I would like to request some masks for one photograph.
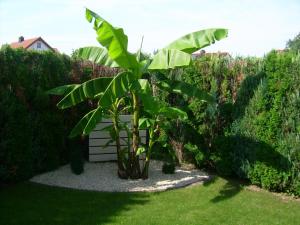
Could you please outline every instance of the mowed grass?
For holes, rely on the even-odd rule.
[[[157,193],[107,193],[83,191],[45,186],[27,182],[13,186],[4,188],[0,192],[0,224],[7,225],[15,224],[20,225],[77,225],[120,224],[148,224],[169,224],[173,225],[178,224],[252,224],[274,224],[287,225],[300,224],[300,202],[293,200],[285,200],[271,193],[263,191],[256,192],[245,189],[239,182],[217,178],[206,184],[180,189]]]

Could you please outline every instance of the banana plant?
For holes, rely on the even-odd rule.
[[[105,130],[109,130],[110,131],[111,139],[107,144],[114,142],[116,143],[117,155],[118,172],[118,176],[123,179],[127,179],[128,177],[128,165],[125,159],[125,154],[124,154],[126,151],[128,156],[130,153],[130,146],[124,149],[121,149],[121,143],[120,132],[122,129],[127,130],[126,124],[123,124],[119,117],[120,113],[127,111],[130,107],[130,106],[125,107],[121,106],[124,105],[124,98],[119,98],[117,99],[116,99],[115,103],[111,105],[110,109],[108,111],[108,115],[111,117],[112,121],[112,125],[108,125],[110,126],[104,128]],[[130,136],[128,132],[127,131],[128,140],[123,140],[125,141],[129,143],[130,143]]]
[[[125,106],[124,102],[124,98],[116,98],[115,102],[112,103],[109,108],[102,110],[99,114],[98,120],[101,121],[102,117],[110,117],[112,121],[112,124],[102,129],[110,132],[111,137],[111,141],[105,144],[109,145],[112,141],[116,143],[117,154],[118,176],[123,179],[128,178],[127,168],[126,163],[123,158],[123,149],[121,149],[121,144],[120,131],[122,128],[126,129],[124,124],[120,120],[119,115],[123,112],[128,110],[131,106]],[[57,95],[66,95],[67,99],[77,96],[80,96],[80,92],[84,89],[76,89],[81,86],[90,90],[94,87],[90,87],[91,82],[89,81],[81,85],[75,84],[62,86],[52,89],[47,92],[48,94]],[[81,134],[85,127],[90,117],[96,110],[94,109],[85,115],[77,124],[70,133],[69,137],[73,138],[74,137]],[[101,93],[97,95],[90,94],[90,96],[94,96],[94,99],[100,99]],[[73,104],[79,103],[79,97],[77,99]],[[103,80],[101,81],[108,80],[105,78],[103,79],[95,79],[98,80]],[[94,79],[92,83],[97,84]],[[69,105],[67,104],[64,106],[66,107]],[[98,89],[96,90],[100,90],[102,88]],[[90,130],[90,128],[87,129]]]
[[[151,96],[151,88],[148,80],[139,79],[139,83],[141,84],[140,89],[139,95],[142,101],[145,102],[143,109],[145,117],[139,119],[139,129],[148,129],[149,133],[149,141],[148,146],[143,147],[139,148],[139,154],[145,152],[145,162],[142,169],[142,178],[147,180],[148,176],[148,172],[149,168],[152,149],[155,143],[159,141],[157,134],[160,128],[168,119],[188,120],[187,113],[177,108],[168,106],[165,102],[160,101]]]
[[[71,91],[61,91],[66,96],[56,105],[61,109],[68,108],[88,99],[96,99],[98,102],[98,106],[83,117],[71,132],[71,136],[82,134],[87,135],[91,132],[98,122],[100,122],[104,111],[108,109],[116,100],[125,96],[130,97],[132,106],[132,149],[129,157],[129,176],[134,179],[142,176],[139,160],[139,151],[140,147],[139,134],[139,124],[141,107],[152,109],[154,113],[158,113],[159,105],[154,101],[151,103],[156,104],[149,107],[150,95],[145,93],[141,85],[143,83],[141,79],[143,74],[148,72],[157,70],[162,71],[170,70],[181,67],[187,66],[192,62],[191,53],[196,51],[226,37],[227,33],[227,29],[216,28],[197,31],[186,35],[176,40],[157,52],[152,59],[143,59],[140,48],[136,54],[128,52],[128,38],[122,28],[115,27],[93,11],[86,9],[86,18],[89,23],[92,23],[97,36],[97,40],[103,47],[86,47],[79,50],[79,57],[91,60],[99,64],[114,67],[119,67],[121,72],[117,74],[114,78],[105,78],[103,77],[91,80],[79,85],[72,85]],[[170,91],[181,91],[188,95],[192,94],[192,97],[200,98],[205,101],[211,101],[211,96],[204,92],[192,86],[187,89],[185,84],[169,87]],[[66,86],[65,89],[70,90],[70,87]]]

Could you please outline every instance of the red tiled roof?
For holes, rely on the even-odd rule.
[[[56,48],[51,48],[55,51],[53,52],[59,53],[59,50]]]
[[[26,49],[30,47],[32,45],[37,41],[41,41],[51,49],[52,51],[57,52],[59,51],[56,49],[54,49],[46,42],[40,37],[36,37],[36,38],[27,39],[21,42],[14,42],[10,44],[10,47],[13,48],[22,48]]]
[[[39,39],[41,38],[39,37],[36,38],[28,39],[21,42],[15,42],[10,44],[10,47],[13,48],[21,48],[21,47],[26,49],[32,45],[33,43]]]

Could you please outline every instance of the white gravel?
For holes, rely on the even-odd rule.
[[[34,177],[30,180],[34,182],[54,186],[64,187],[77,189],[110,192],[132,192],[155,191],[161,191],[176,188],[183,187],[208,180],[210,177],[205,173],[199,170],[185,170],[178,168],[176,168],[175,174],[166,174],[162,173],[162,161],[150,161],[149,178],[146,180],[138,179],[140,180],[126,180],[118,178],[117,173],[117,164],[113,162],[92,163],[86,162],[84,166],[84,171],[81,175],[76,175],[72,173],[69,165],[63,166],[54,171],[45,173]]]

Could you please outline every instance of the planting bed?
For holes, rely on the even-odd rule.
[[[117,177],[117,164],[113,162],[97,163],[85,163],[85,171],[80,175],[76,175],[72,173],[69,165],[63,166],[57,170],[39,175],[32,178],[31,181],[34,182],[54,186],[65,187],[77,189],[88,190],[111,192],[130,192],[153,191],[160,191],[187,186],[196,183],[200,183],[209,179],[209,175],[202,171],[198,170],[191,170],[176,168],[175,174],[166,174],[162,173],[162,162],[153,160],[150,164],[149,173],[149,179],[145,180],[123,180]]]

